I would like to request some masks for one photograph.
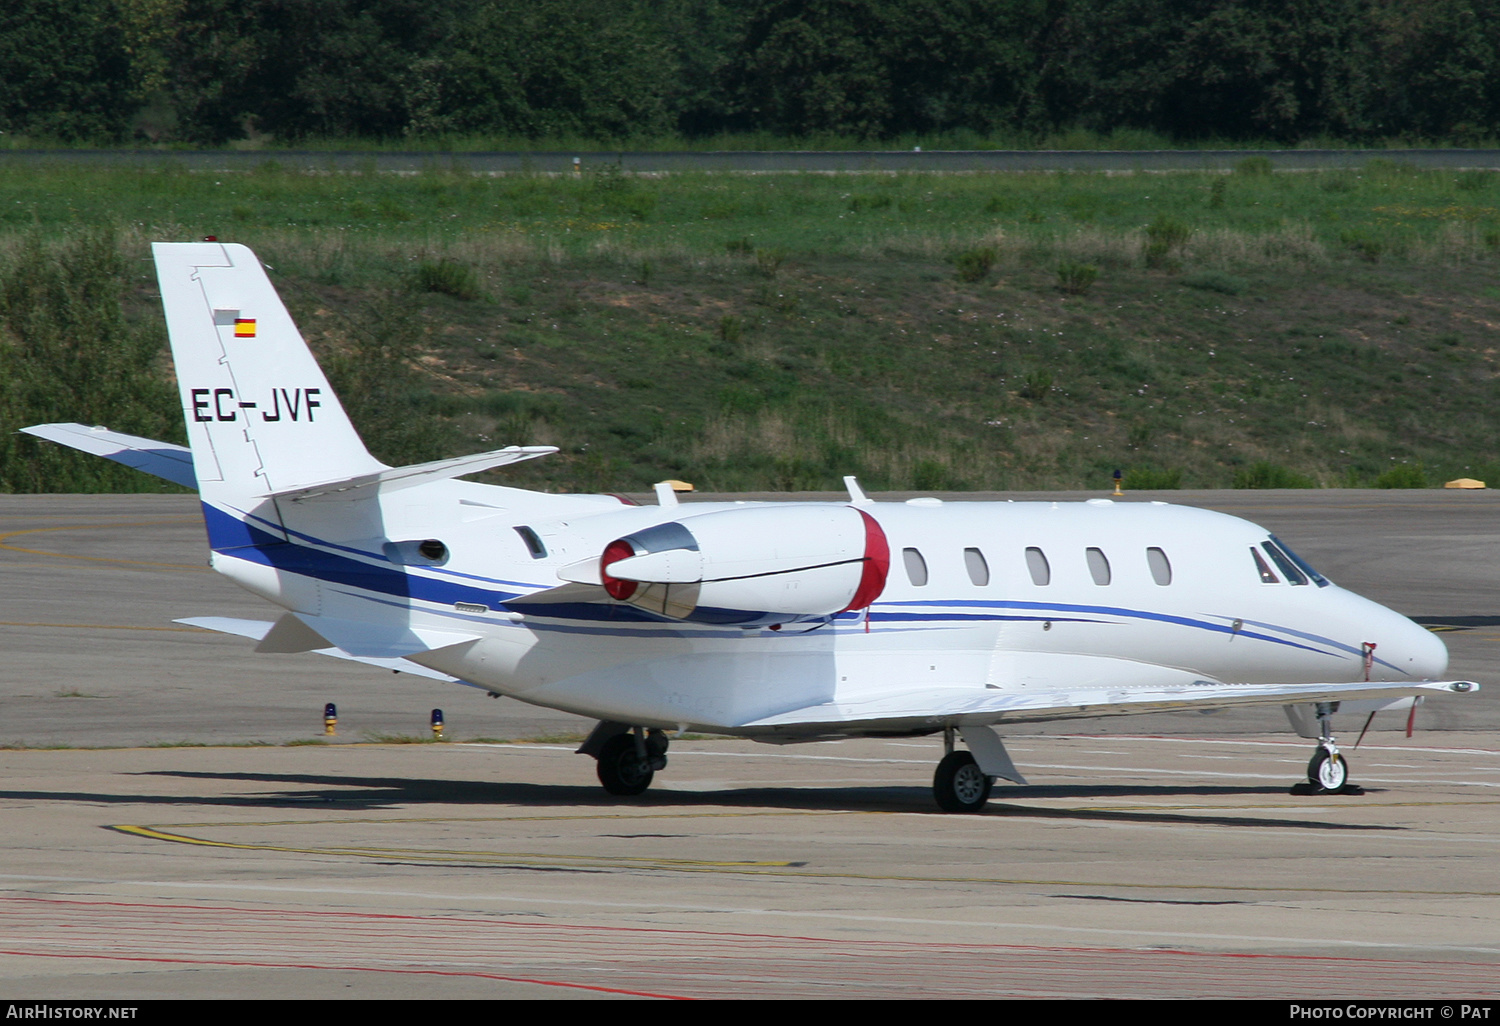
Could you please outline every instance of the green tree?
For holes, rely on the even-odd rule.
[[[139,84],[120,27],[120,11],[114,0],[9,0],[0,7],[0,132],[43,136],[69,140],[116,140],[123,135],[140,100]]]
[[[453,34],[467,5],[460,3],[433,4],[410,0],[186,0],[171,48],[174,90],[185,134],[195,140],[218,143],[243,135],[249,127],[287,140],[316,135],[392,136],[400,134],[407,121],[407,92],[413,64]]]
[[[676,81],[677,62],[661,31],[649,17],[651,6],[632,0],[614,0],[582,5],[563,0],[481,0],[446,44],[413,65],[408,133],[489,132],[533,137],[574,135],[614,139],[661,133],[672,127],[667,101]]]
[[[1500,3],[1495,0],[1432,0],[1418,5],[1376,0],[1368,15],[1369,95],[1362,98],[1368,112],[1366,128],[1373,133],[1463,142],[1500,133],[1500,80],[1495,73],[1500,54]]]
[[[1360,74],[1362,0],[1102,0],[1085,8],[1088,53],[1065,70],[1071,76],[1083,75],[1089,84],[1080,99],[1084,123],[1103,130],[1123,125],[1151,129],[1181,138],[1274,138],[1289,141],[1312,134],[1349,131],[1360,119],[1348,101]]]
[[[665,104],[676,129],[689,137],[709,135],[729,128],[732,103],[725,76],[754,9],[752,0],[646,0],[642,8],[669,48],[674,71],[667,84]]]
[[[981,132],[1016,123],[1035,88],[1035,49],[1040,35],[1055,27],[1043,0],[765,0],[752,15],[738,55],[729,72],[742,124],[788,134],[827,132],[878,138],[904,132],[965,127]]]

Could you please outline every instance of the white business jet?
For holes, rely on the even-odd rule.
[[[934,796],[945,811],[982,809],[996,777],[1024,784],[996,729],[1054,719],[1280,703],[1317,743],[1302,792],[1355,791],[1329,725],[1337,704],[1476,690],[1472,682],[1442,681],[1448,654],[1438,638],[1403,616],[1335,586],[1265,530],[1235,517],[1161,503],[869,501],[851,477],[848,502],[680,504],[667,484],[650,507],[603,495],[557,495],[456,480],[466,474],[547,455],[552,447],[518,447],[402,468],[387,467],[368,453],[253,252],[243,246],[210,242],[153,246],[191,449],[80,425],[46,424],[26,431],[199,489],[215,570],[287,611],[272,623],[207,617],[178,621],[256,639],[258,652],[308,651],[452,681],[600,720],[583,747],[609,793],[640,794],[666,764],[667,730],[701,730],[775,743],[942,734],[947,752],[935,771]]]

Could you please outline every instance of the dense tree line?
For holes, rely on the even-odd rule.
[[[607,139],[730,132],[827,133],[879,139],[906,133],[969,131],[981,135],[1140,128],[1178,139],[1413,138],[1460,141],[1500,136],[1500,0],[999,0],[316,0],[9,0],[0,11],[0,132],[98,141],[143,139],[217,144],[258,132],[289,142],[310,136],[407,137],[466,135]]]

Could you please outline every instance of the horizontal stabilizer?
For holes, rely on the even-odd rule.
[[[76,423],[54,423],[21,428],[22,432],[117,462],[188,488],[197,489],[197,483],[191,451],[186,447]]]
[[[310,629],[328,640],[334,646],[357,657],[395,658],[477,640],[481,636],[473,633],[361,621],[339,619],[302,614],[297,617]]]
[[[329,647],[310,650],[317,654],[446,682],[468,683],[457,678],[420,665],[403,658],[388,658],[356,655],[336,647]],[[272,632],[273,622],[221,617],[194,617],[179,619],[174,622],[260,641]]]
[[[1205,680],[1181,683],[1171,682],[1160,687],[1051,689],[1016,691],[953,685],[881,691],[787,711],[736,726],[775,729],[789,733],[877,728],[906,729],[961,724],[1025,723],[1046,720],[1259,705],[1401,697],[1426,693],[1463,693],[1477,690],[1479,685],[1466,681],[1376,682],[1309,684],[1227,684]]]
[[[262,497],[295,500],[322,498],[361,498],[362,490],[374,487],[381,492],[389,492],[435,481],[458,477],[555,453],[559,449],[551,446],[513,446],[485,453],[378,471],[343,479],[328,481],[271,492]]]
[[[175,619],[173,622],[226,634],[230,634],[258,641],[262,640],[273,628],[274,622],[224,617],[191,617]]]

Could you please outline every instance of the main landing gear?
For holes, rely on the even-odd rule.
[[[602,721],[578,750],[579,754],[590,754],[596,756],[598,780],[608,793],[621,797],[639,795],[649,788],[656,771],[666,768],[668,739],[664,731]]]
[[[974,813],[980,811],[988,801],[994,779],[983,773],[973,755],[967,751],[951,751],[939,762],[934,776],[933,789],[935,801],[943,811],[958,813]]]
[[[1025,785],[1025,779],[1015,768],[999,736],[992,728],[984,726],[968,726],[957,728],[950,726],[943,730],[945,755],[936,768],[933,783],[933,792],[936,803],[944,812],[963,813],[976,813],[982,810],[990,797],[992,785],[998,776]],[[956,750],[955,735],[960,732],[969,750]]]
[[[1348,782],[1348,762],[1337,747],[1332,734],[1331,717],[1338,703],[1318,703],[1316,709],[1320,730],[1318,746],[1307,767],[1307,781],[1293,786],[1290,793],[1297,795],[1329,794],[1360,795],[1364,793],[1363,788]]]

